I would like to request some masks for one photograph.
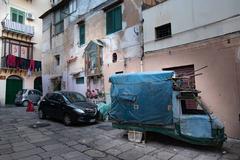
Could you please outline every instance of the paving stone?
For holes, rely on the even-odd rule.
[[[134,146],[132,149],[128,150],[127,151],[122,153],[119,155],[118,156],[119,158],[127,160],[133,159],[137,159],[144,156],[144,155],[149,153],[155,150],[155,148],[153,147],[146,146],[144,147]]]
[[[28,158],[18,159],[21,160],[41,160],[41,157],[34,155],[35,156],[26,157]]]
[[[31,144],[27,144],[27,145],[18,146],[14,146],[13,149],[15,152],[27,150],[37,148],[35,146]]]
[[[119,158],[109,155],[105,156],[107,157],[100,158],[96,158],[94,159],[101,160],[119,160]]]
[[[95,150],[88,150],[84,152],[86,154],[90,156],[90,157],[97,158],[102,158],[106,156],[106,154],[102,152]]]
[[[116,156],[124,152],[133,148],[134,146],[134,144],[132,143],[124,143],[124,144],[113,147],[107,150],[106,152],[112,155]]]
[[[200,153],[194,150],[188,149],[186,149],[178,153],[186,157],[193,158],[197,157]]]
[[[240,156],[236,154],[233,154],[229,153],[231,154],[226,154],[222,156],[222,158],[232,160],[240,160]]]
[[[144,156],[138,159],[139,160],[159,160],[159,159],[153,156],[147,155]]]
[[[6,155],[0,155],[0,160],[13,160],[13,158],[8,154]]]
[[[183,156],[184,155],[177,155],[173,157],[169,160],[193,160],[191,158]],[[207,160],[209,159],[204,159]],[[162,159],[161,158],[161,160],[162,160]]]
[[[56,156],[49,158],[49,160],[65,160],[61,157],[59,156]],[[44,158],[44,160],[45,160],[45,159]],[[47,160],[47,159],[46,158],[46,160]]]
[[[79,144],[78,145],[70,146],[73,148],[81,152],[83,152],[90,149],[90,148],[85,145]]]
[[[42,147],[44,150],[49,151],[63,148],[66,148],[68,146],[58,143],[60,144],[56,144],[46,145]]]
[[[194,160],[218,160],[219,158],[220,157],[216,157],[204,155],[199,155],[199,156],[193,159]]]
[[[30,156],[41,153],[45,152],[41,149],[39,148],[35,148],[37,149],[33,149],[24,151],[17,152],[10,154],[13,159],[17,159],[18,160],[18,159]]]
[[[49,151],[39,154],[40,157],[44,158],[48,158],[61,155],[64,154],[74,151],[76,151],[71,148],[67,147],[68,148],[63,148]]]
[[[0,149],[0,155],[13,153],[14,151],[13,152],[12,148],[6,148],[4,149]]]
[[[168,160],[169,159],[175,155],[175,153],[171,153],[167,151],[161,150],[156,150],[156,151],[150,154],[151,155],[154,157],[156,157],[158,159],[164,160]]]

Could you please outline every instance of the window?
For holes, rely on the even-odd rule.
[[[81,23],[80,25],[79,23],[79,31],[80,45],[86,44],[85,43],[85,23]]]
[[[75,0],[71,0],[69,3],[69,14],[70,14],[76,11],[77,5],[77,1]]]
[[[15,22],[19,23],[24,24],[25,18],[25,12],[19,10],[14,8],[11,8],[11,19],[14,23]]]
[[[115,53],[113,53],[112,58],[112,62],[115,63],[117,62],[117,54]]]
[[[19,41],[8,39],[3,39],[3,50],[4,56],[6,56],[10,54],[14,55],[14,56],[23,58],[28,59],[32,59],[33,57],[33,44],[29,43],[27,43]]]
[[[79,77],[77,78],[76,79],[76,84],[84,84],[84,77]]]
[[[171,23],[169,23],[164,25],[163,25],[155,28],[155,36],[156,40],[164,39],[165,38],[171,37],[172,33],[171,32]]]
[[[119,6],[115,8],[106,12],[106,33],[109,34],[113,33],[122,29],[122,10],[121,6]]]
[[[115,72],[115,74],[123,74],[125,72],[122,71],[118,71],[120,72]]]
[[[57,10],[59,11],[55,12],[54,22],[55,28],[55,34],[58,34],[64,31],[64,14],[61,10]]]
[[[55,58],[57,66],[60,65],[60,55],[55,55]]]

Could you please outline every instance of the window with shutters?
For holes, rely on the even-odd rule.
[[[11,19],[14,23],[15,22],[19,23],[24,24],[25,20],[25,12],[19,10],[14,8],[11,8]]]
[[[119,6],[117,7],[107,11],[106,14],[106,33],[109,34],[116,32],[122,29],[122,10],[121,6]]]
[[[79,23],[79,33],[80,43],[79,41],[80,45],[86,44],[85,43],[85,23],[81,23],[80,25]]]

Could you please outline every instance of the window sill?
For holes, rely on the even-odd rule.
[[[156,38],[155,41],[159,41],[165,39],[171,38],[173,36],[171,35],[163,37],[159,38]]]
[[[118,30],[114,32],[110,33],[106,33],[107,37],[108,36],[112,34],[115,34],[120,32],[124,30],[123,29],[119,29],[121,30]]]

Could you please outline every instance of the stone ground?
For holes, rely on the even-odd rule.
[[[116,160],[120,159],[129,160],[158,160],[240,160],[240,141],[230,139],[226,142],[221,150],[214,149],[214,148],[194,146],[157,134],[152,133],[148,134],[148,139],[146,144],[143,144],[128,142],[125,130],[112,129],[110,122],[102,122],[90,125],[81,125],[81,124],[70,127],[66,127],[62,123],[51,120],[41,120],[41,122],[45,122],[50,124],[49,126],[40,128],[32,128],[31,125],[39,121],[36,113],[27,113],[23,107],[16,107],[6,108],[2,107],[0,110],[0,160],[91,160],[95,159],[102,160]]]

